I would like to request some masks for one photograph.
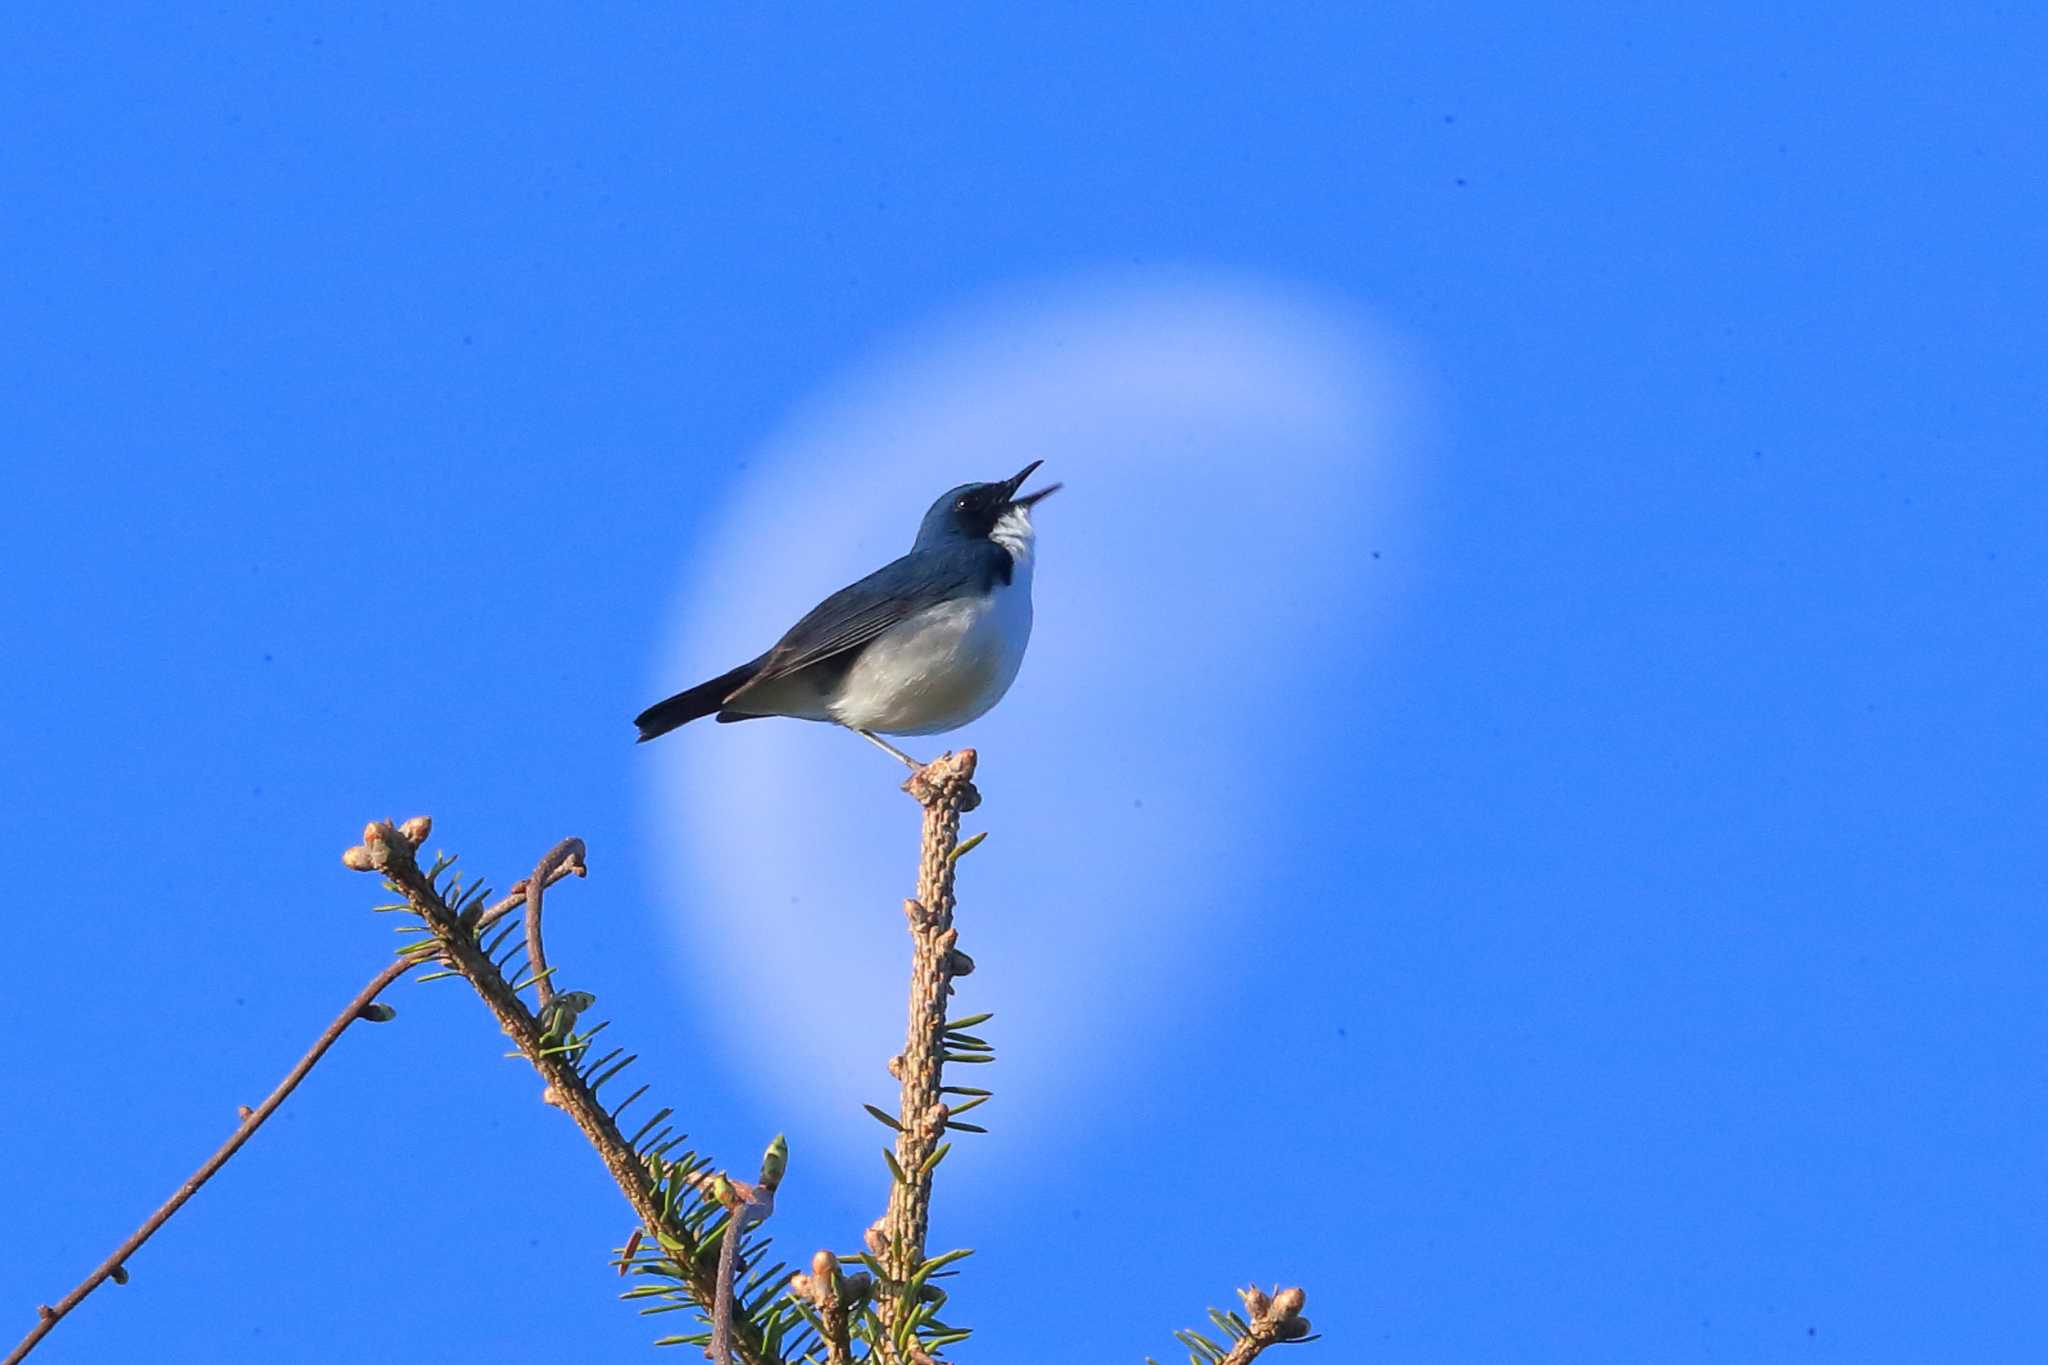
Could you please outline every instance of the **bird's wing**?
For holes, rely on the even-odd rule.
[[[757,685],[789,675],[862,646],[913,615],[965,592],[985,592],[1000,578],[1008,560],[1007,552],[992,543],[984,543],[913,552],[826,598],[787,632],[766,657],[758,672],[731,696],[735,699]]]

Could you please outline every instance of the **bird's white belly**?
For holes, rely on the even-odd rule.
[[[1017,573],[1011,584],[997,584],[988,596],[954,599],[908,618],[871,643],[852,665],[832,709],[834,718],[850,727],[897,735],[929,735],[955,729],[981,716],[1001,699],[1018,674],[1033,622],[1028,571]]]

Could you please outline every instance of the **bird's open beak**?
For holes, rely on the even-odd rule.
[[[1045,497],[1058,490],[1063,485],[1055,483],[1022,496],[1017,496],[1017,490],[1030,475],[1042,464],[1043,460],[1034,460],[1010,480],[1006,481],[1006,499],[1011,506],[1028,509]]]

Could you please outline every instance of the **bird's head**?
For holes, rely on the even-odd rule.
[[[1018,489],[1043,461],[1033,461],[1012,478],[995,482],[962,484],[939,496],[923,518],[916,544],[918,548],[933,548],[953,541],[995,539],[1000,526],[1023,524],[1027,529],[1029,508],[1062,486],[1056,483],[1020,496]]]

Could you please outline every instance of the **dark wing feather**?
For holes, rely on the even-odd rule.
[[[750,689],[860,648],[907,618],[965,592],[986,592],[996,582],[1008,579],[1011,564],[1007,550],[985,541],[910,553],[828,597],[791,628],[766,657],[758,672],[727,700],[736,699]]]

